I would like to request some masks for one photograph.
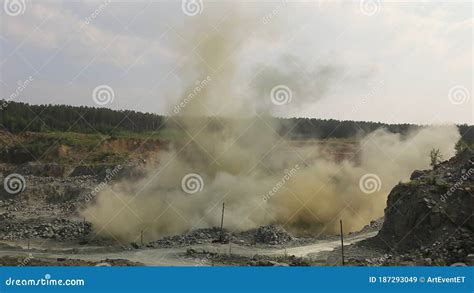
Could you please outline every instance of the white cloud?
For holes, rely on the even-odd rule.
[[[175,54],[155,40],[149,40],[125,33],[109,31],[94,25],[94,19],[91,19],[89,24],[71,11],[57,4],[34,2],[28,6],[27,14],[21,17],[7,17],[3,23],[2,32],[7,39],[18,43],[24,40],[26,44],[42,49],[51,50],[60,48],[67,43],[70,43],[70,56],[79,57],[78,63],[86,64],[103,51],[102,57],[93,60],[99,63],[104,62],[126,67],[133,65],[144,64],[148,58],[174,58]],[[99,13],[107,13],[105,7]],[[98,7],[101,2],[96,2]]]

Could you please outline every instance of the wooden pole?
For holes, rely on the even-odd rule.
[[[344,250],[343,233],[343,229],[342,218],[340,221],[340,229],[341,245],[341,254],[342,266],[344,266]]]
[[[140,240],[142,247],[143,245],[143,230],[141,230],[141,234],[140,236],[141,242]]]
[[[83,226],[82,224],[83,228],[83,238],[82,236],[83,240],[84,244],[86,241],[86,220],[84,216],[83,221]]]
[[[220,241],[223,242],[223,223],[224,217],[225,203],[223,203],[222,208],[221,223],[220,231],[221,229],[220,237]]]

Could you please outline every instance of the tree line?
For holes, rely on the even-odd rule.
[[[105,108],[99,108],[80,106],[58,105],[34,105],[18,102],[9,102],[0,111],[0,127],[4,130],[14,133],[26,131],[38,132],[59,131],[66,131],[84,133],[99,133],[111,135],[123,132],[133,132],[137,133],[151,131],[157,131],[165,127],[166,117],[161,115],[125,110],[113,110]],[[316,138],[350,138],[368,133],[380,128],[384,128],[391,132],[403,134],[417,126],[412,124],[389,124],[377,122],[359,121],[342,121],[331,119],[301,118],[277,118],[281,124],[280,134],[299,139]],[[474,126],[463,124],[458,126],[464,141],[474,143]]]
[[[81,106],[57,105],[34,105],[18,102],[9,102],[3,110],[0,110],[0,124],[4,129],[14,133],[26,131],[38,132],[57,131],[65,131],[85,133],[94,133],[99,132],[105,134],[111,134],[125,131],[132,132],[137,132],[155,130],[160,129],[164,124],[163,117],[155,114],[124,110],[117,111],[105,108],[97,108]]]

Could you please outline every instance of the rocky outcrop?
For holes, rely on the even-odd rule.
[[[440,164],[432,170],[420,171],[415,171],[411,177],[411,181],[407,183],[401,183],[392,190],[388,197],[383,226],[378,235],[390,248],[403,249],[410,251],[420,250],[423,255],[435,254],[439,257],[461,259],[474,251],[474,220],[473,216],[474,198],[474,152],[465,150],[451,159]]]

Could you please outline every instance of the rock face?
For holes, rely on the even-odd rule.
[[[14,189],[19,193],[13,193],[5,188],[6,175],[11,172],[11,168],[5,173],[0,174],[0,227],[0,240],[47,239],[62,241],[77,240],[81,241],[91,236],[91,224],[83,220],[77,211],[87,203],[86,198],[100,182],[98,178],[90,176],[62,177],[63,167],[59,167],[54,164],[42,164],[37,163],[18,166],[15,170],[23,181],[18,181],[18,185]],[[52,177],[55,173],[59,177]]]
[[[435,254],[442,257],[456,259],[462,259],[474,250],[474,220],[473,216],[474,198],[474,152],[465,150],[451,159],[440,164],[432,170],[420,171],[415,171],[410,182],[397,185],[389,194],[385,211],[385,221],[378,235],[392,248],[400,248],[414,251],[420,249],[424,255]]]
[[[16,164],[0,163],[0,240],[50,239],[61,241],[77,240],[82,241],[92,238],[97,238],[92,234],[91,224],[84,221],[80,212],[84,207],[93,202],[100,191],[123,179],[130,179],[143,177],[145,168],[135,162],[131,162],[126,165],[106,164],[84,165],[75,166],[71,165],[64,165],[55,163],[29,162],[20,165]],[[15,175],[7,180],[10,175]]]

